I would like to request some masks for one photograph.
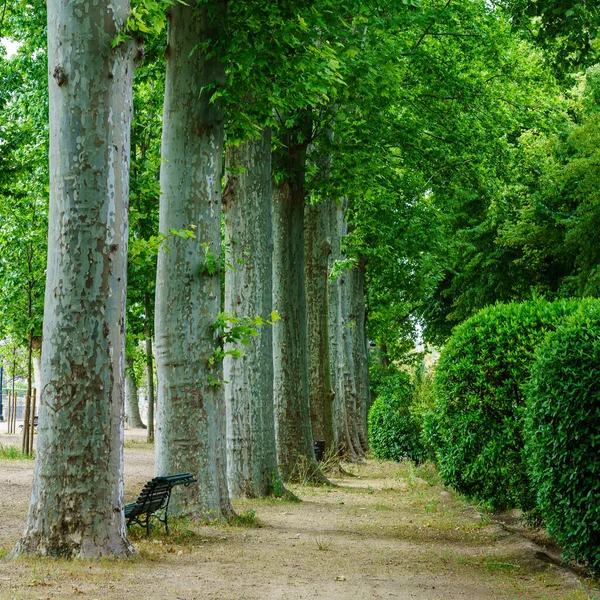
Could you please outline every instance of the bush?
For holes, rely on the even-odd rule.
[[[406,457],[421,463],[424,459],[424,450],[420,437],[420,428],[410,411],[414,390],[408,375],[402,372],[394,372],[378,382],[376,390],[377,397],[369,412],[369,442],[374,455],[380,459],[394,460],[398,461]]]
[[[487,308],[457,327],[442,353],[436,371],[434,389],[436,406],[424,418],[425,435],[434,448],[441,477],[446,484],[494,509],[516,506],[528,511],[535,506],[535,496],[524,458],[524,441],[525,385],[529,378],[529,370],[533,362],[535,349],[565,316],[574,312],[579,304],[575,301],[562,301],[550,303],[540,299],[520,304],[497,305]]]
[[[596,573],[600,573],[600,302],[587,300],[575,315],[567,320],[539,349],[528,389],[527,437],[532,475],[538,491],[538,505],[547,524],[548,531],[570,556],[585,564]]]

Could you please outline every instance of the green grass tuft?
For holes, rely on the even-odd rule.
[[[231,526],[240,527],[244,527],[251,528],[260,526],[258,518],[254,510],[249,510],[245,512],[238,513],[231,519],[230,524]]]
[[[8,459],[19,460],[26,459],[31,460],[35,458],[35,453],[30,455],[22,453],[21,450],[14,446],[10,445],[4,445],[0,444],[0,459]]]

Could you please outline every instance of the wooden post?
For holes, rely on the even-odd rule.
[[[13,398],[13,416],[12,433],[15,434],[17,433],[16,429],[17,411],[17,395],[15,391],[13,390],[12,394]]]
[[[29,454],[29,424],[31,405],[31,397],[27,393],[25,403],[25,408],[23,424],[22,452],[25,454]]]
[[[11,411],[12,405],[12,399],[10,393],[8,390],[7,395],[6,420],[7,420],[7,431],[9,435],[11,432],[11,425],[12,415]]]
[[[13,422],[14,418],[13,395],[11,391],[9,389],[8,393],[9,413],[9,418],[8,433],[10,434],[14,433],[14,429]]]

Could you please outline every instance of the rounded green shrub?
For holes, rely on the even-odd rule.
[[[409,458],[416,462],[422,462],[424,458],[424,450],[420,437],[420,428],[410,411],[414,390],[408,375],[402,372],[396,372],[383,379],[377,386],[377,397],[369,412],[368,424],[369,432],[369,442],[374,455],[380,459],[394,460],[398,461],[404,458]]]
[[[527,446],[530,451],[531,471],[538,495],[538,505],[546,522],[548,530],[569,556],[588,566],[596,574],[600,573],[600,301],[587,301],[582,304],[581,309],[553,333],[539,349],[528,389]]]
[[[552,303],[541,300],[488,307],[457,327],[443,350],[437,366],[434,385],[435,402],[433,410],[424,416],[424,434],[434,449],[441,477],[446,484],[494,509],[516,506],[528,511],[535,506],[535,495],[527,469],[524,448],[525,387],[536,349],[543,341],[547,333],[555,329],[565,316],[573,313],[579,304],[575,301],[560,301]]]

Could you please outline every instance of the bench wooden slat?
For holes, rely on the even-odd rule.
[[[156,477],[146,483],[136,502],[125,505],[125,515],[128,527],[133,522],[143,525],[138,517],[146,514],[145,525],[149,536],[150,519],[153,514],[165,508],[165,518],[155,517],[165,523],[165,528],[168,534],[168,508],[171,492],[174,487],[181,485],[188,485],[197,481],[191,473],[181,473],[172,475]]]

